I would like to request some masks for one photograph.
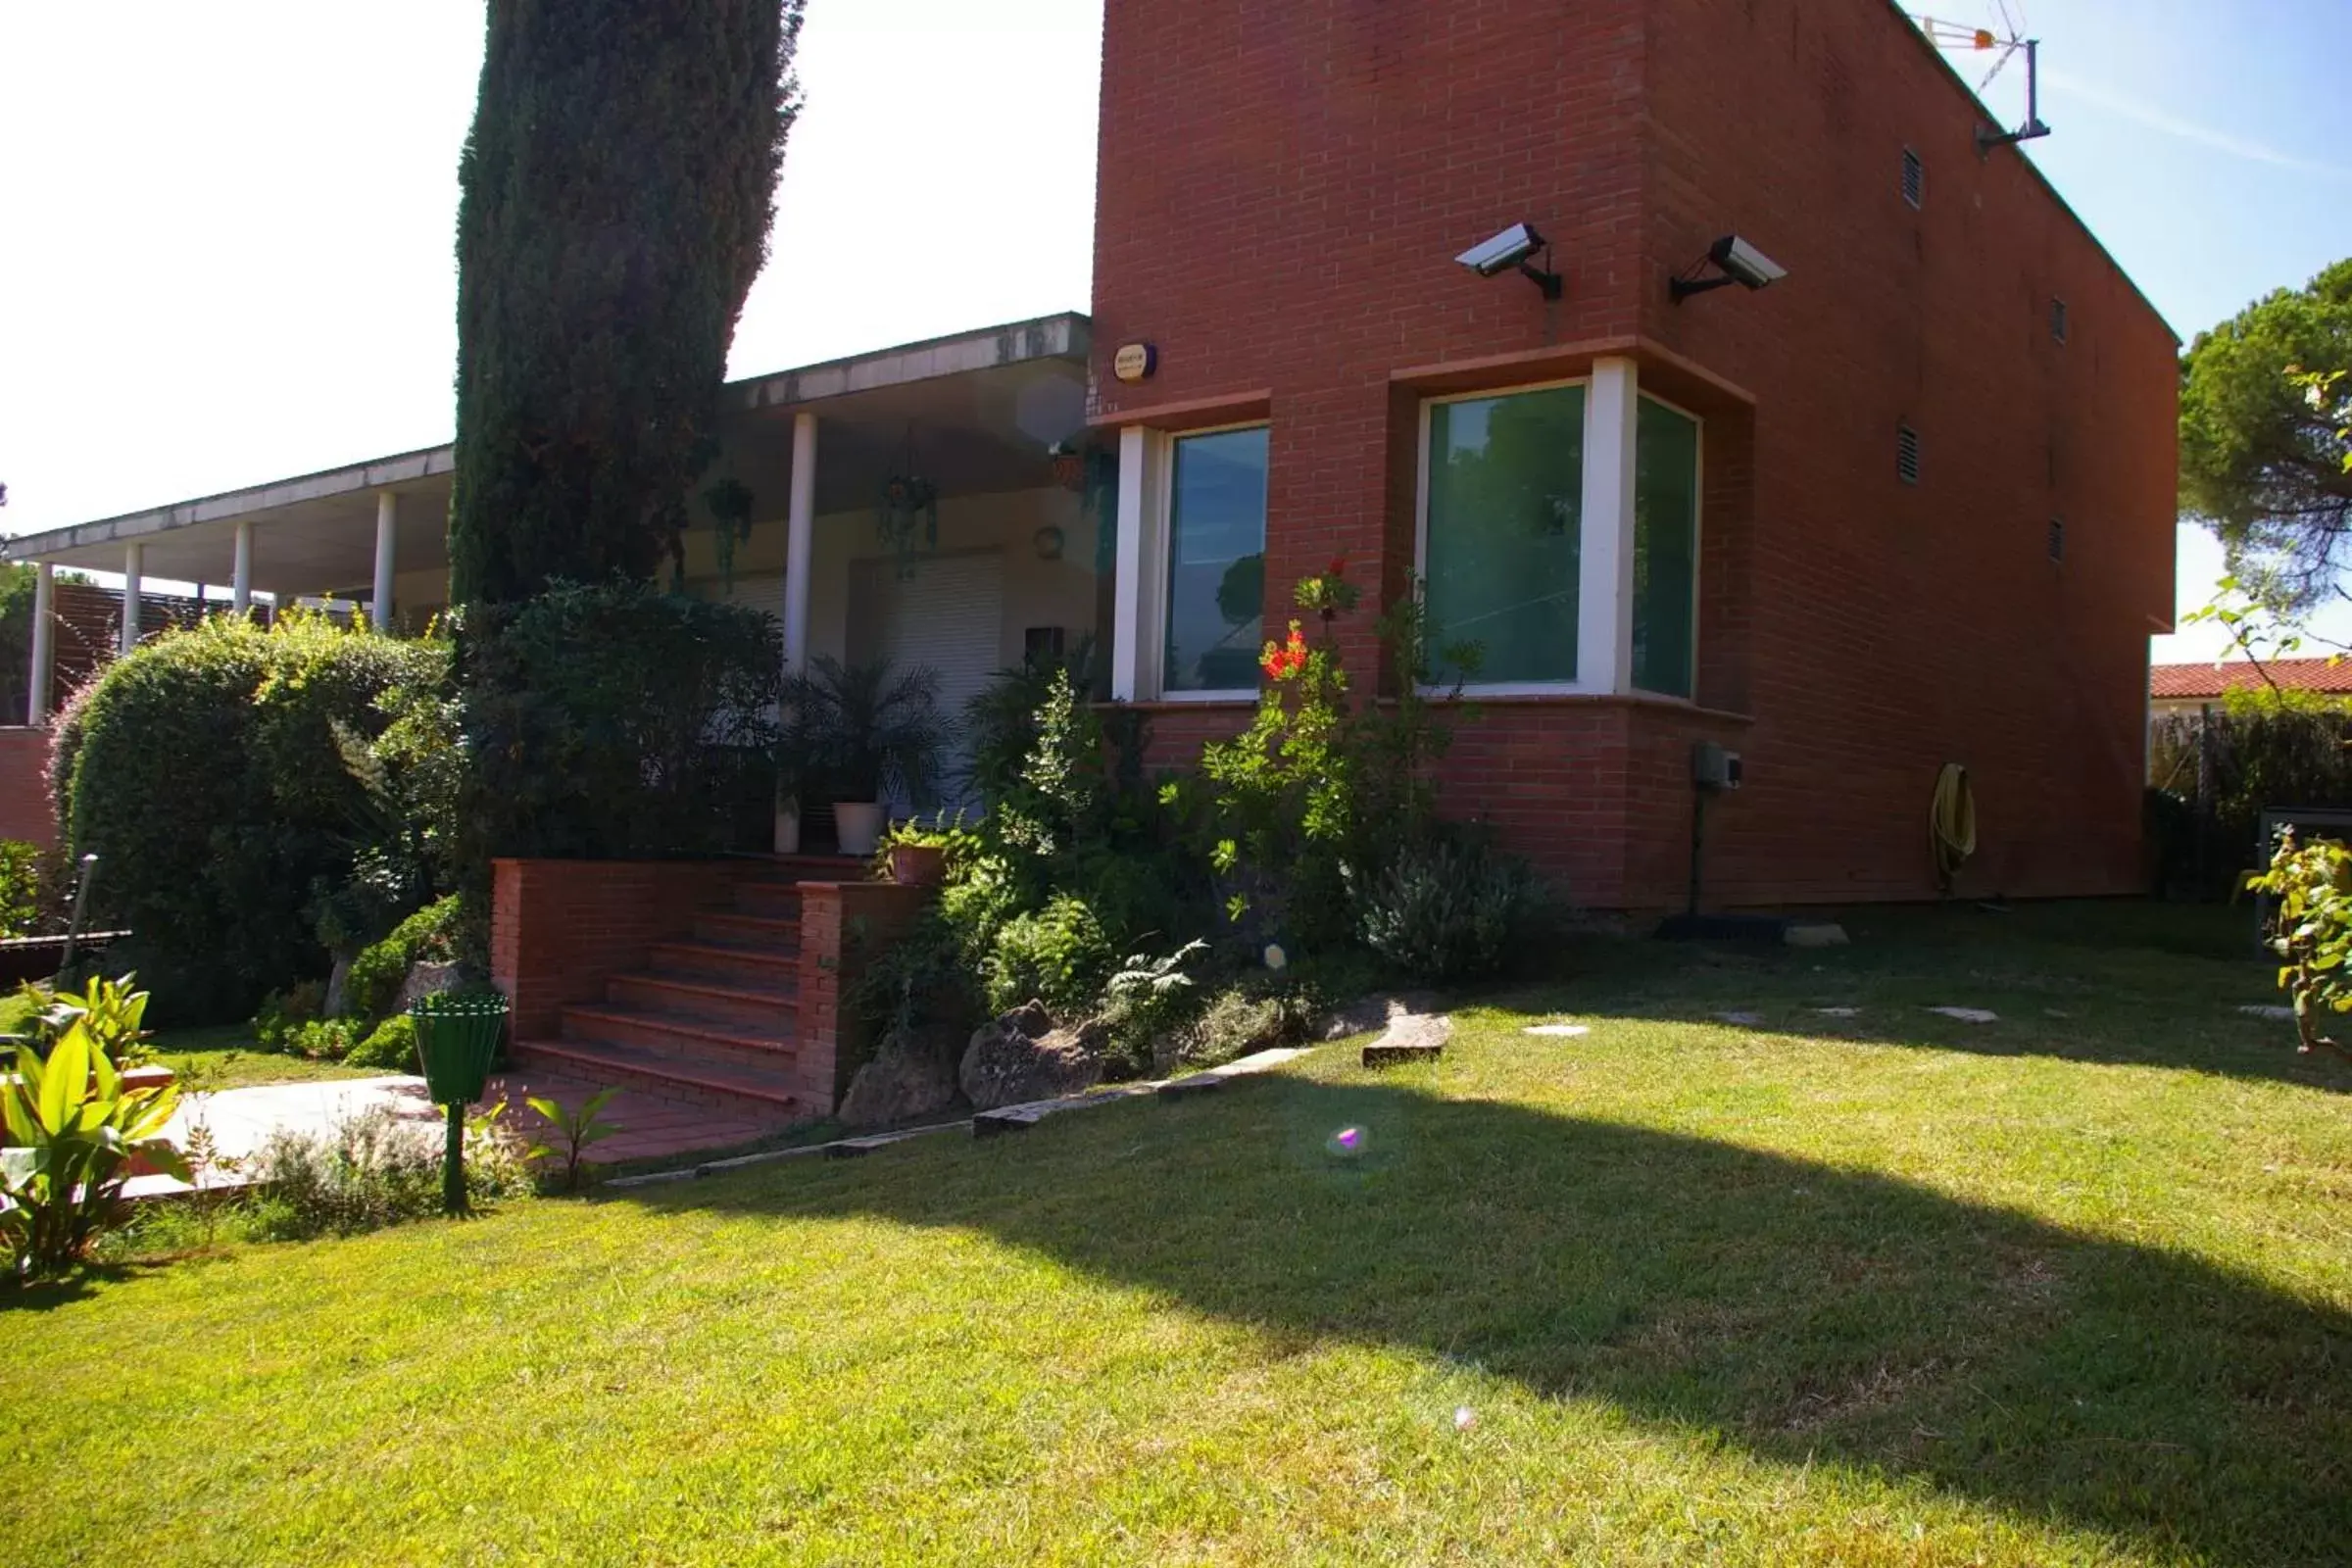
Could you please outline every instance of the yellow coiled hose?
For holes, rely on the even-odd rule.
[[[1954,762],[1942,766],[1935,788],[1930,816],[1931,839],[1939,889],[1949,895],[1957,873],[1978,848],[1976,808],[1967,768]]]

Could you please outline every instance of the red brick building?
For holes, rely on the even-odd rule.
[[[1439,629],[1486,641],[1490,686],[1446,766],[1450,808],[1488,818],[1590,906],[1642,907],[1679,902],[1687,879],[1694,740],[1743,753],[1745,787],[1709,811],[1708,902],[1748,905],[1927,897],[1936,890],[1926,818],[1941,765],[1971,770],[1982,835],[1962,890],[2031,896],[2136,891],[2149,633],[2169,629],[2173,577],[2177,340],[2095,239],[2015,147],[1979,148],[1984,113],[1957,74],[1886,0],[1472,0],[1439,9],[1347,0],[1113,0],[1105,18],[1091,421],[1121,440],[1117,692],[1153,708],[1156,756],[1173,763],[1246,712],[1257,625],[1232,614],[1252,526],[1262,529],[1265,622],[1280,625],[1295,582],[1340,555],[1391,596],[1421,575]],[[1513,271],[1482,278],[1455,256],[1519,221],[1549,243],[1530,261],[1563,278],[1557,300]],[[1785,282],[1674,298],[1669,278],[1717,276],[1709,246],[1735,233],[1788,270]],[[1343,629],[1353,668],[1371,662],[1368,611]]]

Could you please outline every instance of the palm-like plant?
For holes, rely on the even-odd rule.
[[[898,672],[888,659],[850,664],[817,655],[809,670],[788,680],[783,699],[788,714],[782,746],[787,764],[787,792],[804,801],[873,802],[895,795],[919,810],[936,803],[950,731],[937,707],[938,676],[928,665]]]
[[[126,1090],[115,1060],[97,1035],[104,1022],[86,1014],[73,1018],[44,1058],[30,1045],[19,1052],[17,1080],[0,1090],[0,1114],[9,1147],[0,1150],[0,1240],[15,1270],[29,1276],[63,1271],[81,1258],[93,1239],[118,1217],[134,1157],[185,1181],[190,1174],[184,1160],[162,1135],[177,1102],[176,1088]]]

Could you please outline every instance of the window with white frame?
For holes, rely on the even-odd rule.
[[[1425,406],[1419,560],[1433,647],[1474,642],[1481,649],[1476,684],[1503,688],[1626,689],[1688,698],[1694,692],[1700,421],[1645,395],[1632,402],[1632,472],[1587,473],[1589,462],[1623,467],[1625,447],[1587,452],[1592,386],[1571,383],[1429,401]],[[1615,647],[1618,671],[1579,670],[1581,649]],[[1588,557],[1598,552],[1600,582],[1617,584],[1598,606],[1588,605]],[[1622,497],[1631,514],[1596,515],[1591,497]],[[1586,618],[1605,616],[1601,638],[1580,637]],[[1631,537],[1621,541],[1601,532],[1628,521]]]
[[[1159,684],[1163,695],[1254,690],[1262,633],[1268,428],[1256,426],[1178,436],[1170,443],[1164,528]]]
[[[1694,693],[1696,572],[1700,461],[1699,421],[1649,397],[1642,397],[1638,416],[1631,683],[1635,690],[1687,698]]]
[[[1421,565],[1433,647],[1471,642],[1480,646],[1479,680],[1496,684],[1567,684],[1577,679],[1586,387],[1578,383],[1497,395],[1440,400],[1427,405]]]

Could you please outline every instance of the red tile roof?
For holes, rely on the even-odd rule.
[[[2151,697],[2160,700],[2218,698],[2227,692],[2259,688],[2265,685],[2264,676],[2250,661],[2236,661],[2222,663],[2159,664],[2151,667]],[[2326,693],[2352,694],[2352,658],[2334,661],[2324,657],[2268,661],[2262,668],[2278,688]]]

